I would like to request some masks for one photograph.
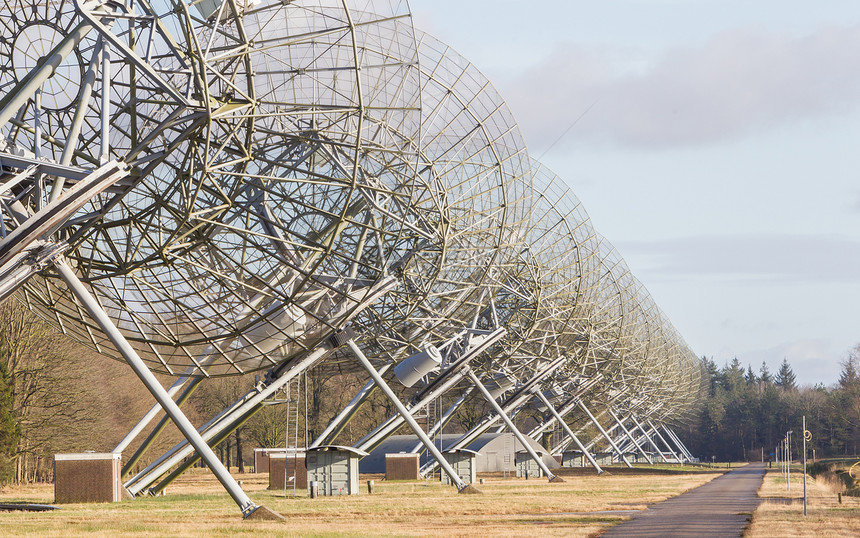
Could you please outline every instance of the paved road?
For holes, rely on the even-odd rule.
[[[754,463],[732,471],[680,496],[661,502],[638,514],[631,520],[610,528],[602,537],[666,537],[741,536],[760,501],[756,494],[761,485],[765,472],[765,463]]]

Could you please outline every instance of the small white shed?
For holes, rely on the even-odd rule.
[[[614,457],[614,453],[604,452],[593,453],[593,456],[599,465],[609,465],[613,464]]]
[[[566,451],[562,453],[562,459],[561,463],[562,467],[584,467],[586,460],[582,452],[578,451]]]
[[[515,453],[516,476],[522,478],[538,478],[544,476],[542,468],[538,464],[531,456],[528,451],[519,451]],[[535,450],[539,457],[543,458],[547,453],[541,450]]]
[[[306,458],[308,485],[310,489],[311,482],[317,482],[319,495],[354,495],[359,493],[359,477],[358,462],[368,453],[352,447],[333,445],[327,445],[307,449]]]
[[[454,449],[456,450],[447,451],[443,454],[445,458],[461,479],[467,484],[471,484],[476,482],[476,458],[480,453],[469,449]],[[451,484],[452,480],[446,472],[442,471],[442,482],[445,484]]]

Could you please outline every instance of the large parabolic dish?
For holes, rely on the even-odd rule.
[[[68,255],[109,316],[153,369],[168,373],[236,374],[269,366],[314,346],[341,326],[370,290],[406,253],[418,250],[432,258],[441,253],[444,234],[439,208],[441,193],[415,173],[419,119],[419,90],[411,22],[405,3],[365,2],[360,9],[337,2],[272,2],[249,6],[238,14],[204,12],[201,5],[135,4],[157,16],[164,35],[185,37],[191,70],[206,79],[206,111],[199,129],[183,137],[167,130],[156,137],[170,145],[167,157],[138,177],[136,186],[120,199],[98,198],[81,213],[99,216],[67,227],[73,248]],[[49,275],[27,286],[26,300],[69,334],[111,356],[117,354],[63,286]],[[127,85],[112,84],[117,109],[128,109],[139,68],[130,61],[110,71]],[[98,36],[106,41],[132,39],[131,23],[112,26]],[[140,118],[112,117],[110,132],[126,132]],[[431,279],[438,264],[431,261],[415,272]],[[111,145],[111,157],[122,157],[121,145]],[[79,15],[62,3],[71,18]]]
[[[417,272],[428,267],[426,261],[401,270],[401,286],[409,289],[429,283],[422,301],[398,304],[396,294],[391,294],[361,313],[353,324],[363,351],[376,363],[396,362],[427,347],[440,345],[473,323],[502,285],[520,246],[522,228],[530,212],[529,166],[524,141],[509,109],[490,82],[469,62],[448,46],[426,33],[417,32],[421,89],[421,138],[418,173],[425,183],[440,186],[444,194],[441,198],[446,234],[445,248],[440,267],[432,280]],[[343,370],[358,367],[347,353],[328,363]]]
[[[170,34],[168,29],[180,15],[161,16],[158,24],[152,24],[155,15],[139,5],[139,12],[130,12],[117,4],[105,5],[90,4],[88,9],[78,9],[72,0],[4,0],[0,6],[0,26],[4,30],[0,44],[0,89],[4,110],[15,114],[0,124],[4,135],[2,144],[11,152],[27,157],[41,158],[87,170],[111,158],[125,159],[137,176],[167,157],[171,146],[182,142],[202,125],[208,104],[203,94],[207,87],[205,74],[193,72],[190,60],[201,56],[185,34]],[[46,68],[46,59],[55,65],[55,72],[35,91],[21,92],[29,78]],[[106,85],[100,75],[108,74]],[[20,106],[6,109],[7,103]]]
[[[599,242],[586,211],[579,200],[562,179],[539,161],[532,159],[529,186],[531,190],[532,210],[530,222],[524,227],[524,236],[517,259],[517,272],[512,272],[495,298],[495,307],[502,323],[509,331],[499,346],[488,353],[485,367],[496,381],[501,377],[520,381],[527,379],[546,363],[565,355],[571,363],[577,363],[587,341],[588,322],[595,298],[600,272]]]

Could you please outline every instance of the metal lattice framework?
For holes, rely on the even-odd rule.
[[[187,466],[194,451],[207,460],[247,517],[257,509],[205,446],[216,443],[260,408],[264,400],[300,373],[318,365],[335,372],[365,368],[372,380],[317,441],[333,438],[377,385],[393,400],[399,412],[358,443],[368,449],[407,421],[461,491],[466,489],[411,416],[443,392],[461,397],[429,434],[436,435],[470,393],[481,394],[493,411],[453,446],[501,422],[523,440],[514,418],[528,409],[537,419],[531,438],[562,427],[556,452],[572,444],[600,472],[591,454],[604,441],[624,463],[629,452],[692,458],[665,423],[681,420],[701,392],[701,364],[611,244],[596,232],[583,206],[562,179],[529,156],[513,114],[485,76],[449,46],[413,28],[405,0],[122,0],[1,0],[0,39],[0,300],[12,294],[70,336],[131,365],[160,402],[115,450],[121,451],[163,407],[188,439],[125,483],[131,494],[156,491]],[[205,377],[238,374],[268,369],[265,381],[197,431],[170,398],[190,379],[186,394]],[[381,376],[389,369],[415,394],[407,406],[398,400]],[[587,443],[567,424],[592,424],[601,434]],[[168,392],[156,384],[149,369],[180,377]]]
[[[577,370],[586,346],[591,311],[594,307],[599,280],[599,239],[583,206],[564,181],[541,163],[532,160],[531,188],[533,204],[532,217],[527,229],[520,258],[527,278],[517,276],[506,291],[520,300],[496,305],[498,309],[504,311],[505,326],[509,328],[509,339],[511,347],[500,354],[506,361],[509,369],[537,361],[548,361],[565,355],[570,362],[564,369],[573,374]],[[517,294],[517,290],[529,290]]]
[[[528,159],[524,143],[512,115],[494,88],[475,67],[446,45],[425,33],[417,33],[421,89],[421,137],[419,175],[442,187],[445,221],[448,232],[440,270],[425,299],[412,311],[401,310],[399,317],[384,317],[376,307],[367,310],[356,322],[357,332],[366,336],[362,341],[367,356],[397,361],[427,346],[440,345],[473,323],[502,287],[519,247],[521,228],[528,215],[530,190],[523,178],[529,175]],[[404,274],[405,285],[414,286],[414,273]]]
[[[341,2],[273,3],[238,18],[215,19],[205,24],[191,8],[184,23],[194,23],[198,61],[208,62],[210,109],[206,111],[206,125],[185,139],[168,160],[149,172],[82,236],[67,253],[113,320],[145,359],[158,370],[178,375],[191,369],[209,374],[240,373],[268,367],[313,346],[342,325],[392,263],[417,250],[431,261],[412,273],[411,295],[422,297],[422,278],[432,278],[445,238],[438,226],[441,192],[415,173],[415,141],[418,136],[418,85],[409,17],[396,6],[379,14],[342,7]],[[67,332],[110,353],[94,322],[82,318],[73,298],[47,278],[40,287],[31,286],[28,299],[56,316]],[[112,32],[124,41],[129,31],[114,27]],[[90,207],[107,206],[108,200],[96,198]],[[112,156],[123,156],[120,147],[111,146]],[[398,294],[399,303],[416,301]]]

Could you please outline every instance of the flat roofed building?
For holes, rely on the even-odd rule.
[[[88,503],[117,502],[122,499],[121,466],[121,454],[87,452],[89,453],[75,453],[55,454],[54,458],[55,472],[55,503]]]
[[[479,453],[468,449],[454,449],[456,450],[446,451],[443,455],[457,474],[467,485],[476,482],[476,459]],[[452,484],[452,480],[447,473],[442,473],[442,482],[446,484]]]
[[[318,495],[354,495],[359,493],[359,459],[367,455],[366,452],[351,447],[332,445],[327,445],[308,449],[306,458],[307,466],[307,478],[309,487],[312,482],[317,482]]]

